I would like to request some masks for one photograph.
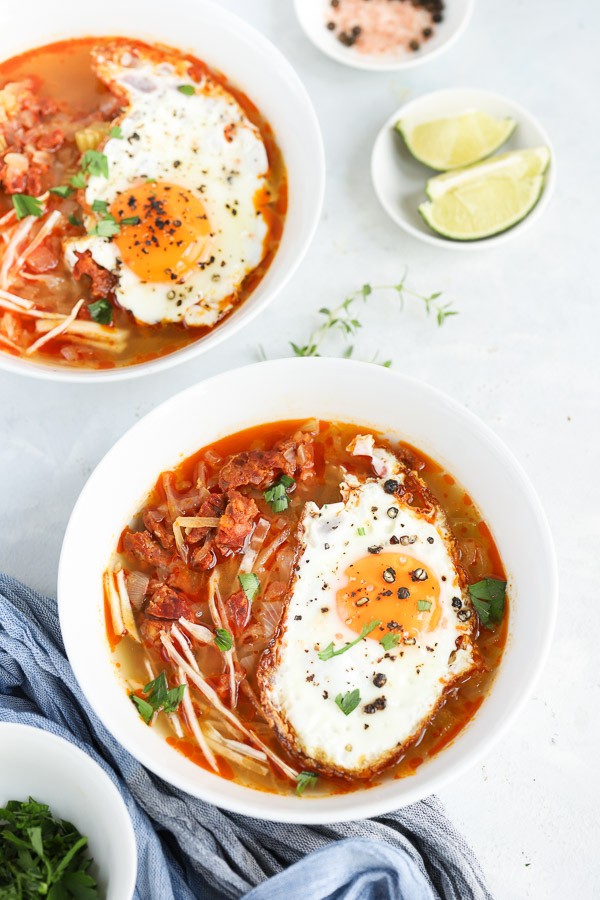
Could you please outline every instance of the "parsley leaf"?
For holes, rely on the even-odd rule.
[[[181,703],[186,685],[182,684],[169,690],[165,672],[163,671],[143,688],[144,699],[135,694],[130,695],[131,700],[136,706],[140,715],[146,724],[150,724],[154,713],[162,711],[168,713],[175,712]]]
[[[432,602],[431,601],[423,600],[418,600],[418,611],[428,611],[430,610],[432,606]]]
[[[133,216],[131,217],[126,217],[121,219],[119,223],[121,225],[135,225],[139,224],[141,220],[139,216]]]
[[[82,157],[82,169],[94,176],[101,176],[107,178],[109,173],[108,166],[108,159],[104,153],[94,150],[87,150]]]
[[[249,602],[253,601],[260,589],[260,582],[255,573],[245,573],[238,576],[239,582]]]
[[[223,652],[227,652],[232,648],[233,644],[232,636],[228,630],[221,628],[216,630],[215,637],[215,643],[219,650]]]
[[[30,215],[40,217],[43,213],[42,204],[37,198],[24,194],[13,194],[12,199],[13,205],[16,212],[16,217],[20,220]]]
[[[92,204],[92,210],[96,213],[102,215],[106,215],[108,212],[108,202],[105,200],[95,199]]]
[[[335,701],[336,704],[343,713],[347,716],[356,709],[359,704],[361,699],[359,689],[354,689],[354,690],[343,695],[340,693],[336,696]]]
[[[303,794],[307,787],[312,787],[317,783],[318,777],[314,772],[302,771],[297,776],[297,784],[295,793],[299,796]]]
[[[122,138],[122,130],[120,126],[113,126],[109,131],[109,137],[118,139]]]
[[[51,193],[57,195],[64,199],[68,197],[72,194],[74,189],[67,185],[60,185],[49,189]]]
[[[183,84],[178,86],[177,90],[183,94],[190,96],[195,94],[195,89],[193,85]]]
[[[119,233],[120,231],[120,225],[116,221],[113,216],[109,214],[100,220],[88,233],[90,235],[96,235],[102,237],[110,238]]]
[[[269,504],[273,512],[278,513],[286,510],[291,502],[287,492],[291,488],[295,485],[295,480],[286,475],[281,475],[279,479],[264,492],[264,498]]]
[[[77,172],[70,180],[70,185],[74,188],[81,189],[86,187],[86,182],[84,174],[81,172]]]
[[[113,308],[110,302],[105,298],[98,299],[98,301],[88,304],[88,310],[93,321],[106,326],[112,322],[113,314]]]
[[[491,577],[487,577],[469,587],[470,597],[481,623],[485,627],[501,621],[504,614],[506,591],[506,581]]]
[[[379,642],[383,649],[387,652],[398,645],[400,639],[399,635],[391,632],[388,632],[383,636]]]
[[[381,620],[372,620],[362,628],[358,638],[335,651],[333,642],[329,644],[326,648],[318,653],[319,658],[323,661],[327,661],[333,657],[340,655],[353,647],[366,637],[381,624]]]
[[[366,532],[365,528],[363,527],[358,527],[357,530],[357,534],[360,536],[365,536]]]
[[[82,227],[83,223],[78,217],[73,214],[68,215],[68,220],[70,224],[77,227]]]

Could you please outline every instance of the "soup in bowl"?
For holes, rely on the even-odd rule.
[[[90,33],[28,48],[0,62],[0,361],[24,371],[103,377],[146,371],[152,362],[186,358],[216,340],[271,298],[299,261],[307,245],[320,209],[323,175],[321,140],[309,101],[287,63],[265,41],[240,22],[207,3],[193,10],[184,1],[174,12],[174,23],[143,40],[138,29],[107,36],[88,12]],[[308,156],[301,161],[293,131],[303,127]],[[144,4],[143,22],[153,21],[152,5]],[[197,29],[184,28],[190,17]]]
[[[160,776],[197,796],[240,812],[289,821],[331,821],[384,812],[429,793],[485,751],[514,715],[544,658],[552,628],[556,586],[553,551],[546,524],[529,483],[500,442],[469,413],[424,385],[367,364],[318,359],[276,361],[215,377],[170,400],[135,426],[101,462],[78,501],[65,537],[58,582],[61,624],[71,664],[92,706],[123,745]],[[515,532],[515,520],[528,536],[527,548]],[[244,397],[235,389],[243,378]]]

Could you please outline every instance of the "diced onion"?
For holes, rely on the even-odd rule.
[[[104,577],[105,594],[108,601],[114,633],[120,637],[125,635],[126,631],[122,616],[120,598],[114,584],[112,572],[105,572]]]
[[[131,604],[134,609],[139,610],[143,602],[149,582],[149,577],[141,572],[133,571],[127,577],[127,590]]]
[[[140,637],[138,631],[135,621],[132,607],[125,580],[124,570],[120,569],[114,574],[121,605],[122,618],[126,631],[137,643],[141,643]]]
[[[180,527],[191,528],[200,528],[204,527],[209,528],[214,528],[218,527],[220,519],[215,517],[188,517],[180,516],[175,520],[174,524]]]
[[[249,544],[240,562],[239,573],[244,574],[252,572],[256,560],[265,540],[270,528],[269,522],[265,518],[260,518],[257,524]]]
[[[108,133],[112,124],[104,121],[100,121],[75,132],[75,140],[78,150],[82,154],[89,150],[95,150]]]
[[[179,618],[179,624],[184,628],[189,635],[202,643],[207,644],[212,643],[214,637],[213,633],[210,629],[203,625],[191,622],[183,617]]]

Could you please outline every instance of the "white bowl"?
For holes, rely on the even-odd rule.
[[[383,207],[394,222],[410,234],[432,245],[454,250],[480,250],[496,246],[521,234],[538,220],[548,205],[555,186],[556,174],[555,156],[548,134],[537,120],[525,109],[513,101],[491,92],[474,89],[445,89],[420,96],[399,108],[384,124],[374,144],[371,160],[371,175],[376,194]],[[419,204],[427,199],[425,193],[426,181],[436,173],[413,157],[395,126],[400,118],[410,119],[417,123],[456,115],[471,109],[481,110],[501,118],[510,117],[518,123],[511,137],[497,152],[545,146],[550,149],[551,161],[545,176],[543,193],[534,209],[519,223],[509,230],[492,237],[475,241],[453,241],[436,235],[424,221],[418,210]]]
[[[557,596],[556,562],[548,525],[533,488],[517,462],[493,432],[463,407],[425,384],[371,364],[327,358],[289,359],[265,362],[219,375],[185,390],[155,409],[125,434],[99,464],[82,491],[68,525],[60,559],[58,593],[61,627],[71,666],[91,706],[114,735],[142,763],[165,780],[194,795],[236,812],[279,821],[325,823],[381,814],[423,798],[457,776],[484,755],[507,728],[527,698],[545,660],[553,629]],[[173,749],[136,715],[112,663],[104,623],[102,576],[121,531],[142,504],[159,473],[216,439],[262,422],[311,417],[352,422],[397,435],[431,455],[462,483],[490,525],[509,576],[510,634],[502,665],[490,693],[470,725],[443,752],[419,768],[414,777],[389,781],[369,790],[326,798],[269,795],[226,781],[198,767]]]
[[[257,106],[272,126],[287,168],[289,195],[289,205],[281,244],[265,276],[252,294],[226,321],[200,340],[167,356],[133,366],[101,371],[71,369],[19,359],[0,351],[0,367],[17,373],[70,382],[93,382],[118,380],[155,372],[188,360],[214,347],[250,321],[272,301],[288,281],[305,255],[319,220],[323,200],[325,177],[324,151],[318,122],[311,102],[300,80],[284,56],[264,37],[241,19],[209,0],[175,0],[167,5],[158,0],[111,0],[81,5],[74,16],[72,4],[49,4],[43,0],[30,0],[27,9],[27,28],[23,27],[22,8],[6,3],[0,13],[0,59],[6,59],[26,50],[61,39],[93,35],[104,36],[112,34],[166,44],[190,52],[225,74],[233,84],[240,87]]]
[[[358,69],[383,72],[400,71],[415,67],[431,61],[449,49],[462,34],[468,25],[474,6],[474,0],[447,0],[443,21],[435,26],[434,34],[421,47],[419,51],[396,58],[362,54],[351,47],[345,47],[326,26],[329,0],[294,0],[295,9],[298,20],[306,36],[324,53],[338,62]]]
[[[136,882],[137,862],[136,842],[130,818],[119,792],[98,764],[73,744],[44,730],[20,724],[0,723],[0,808],[9,800],[26,800],[30,797],[49,806],[55,817],[70,821],[88,840],[89,855],[95,860],[90,872],[97,880],[104,900],[131,900]]]

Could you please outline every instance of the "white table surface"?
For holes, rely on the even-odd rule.
[[[411,284],[424,292],[442,290],[461,312],[439,330],[416,303],[399,313],[391,300],[372,298],[357,353],[368,359],[377,350],[397,367],[447,391],[491,425],[524,464],[543,500],[556,541],[562,581],[558,626],[549,663],[532,699],[510,734],[482,764],[442,793],[443,800],[479,855],[495,895],[502,900],[600,896],[600,764],[600,696],[598,632],[600,400],[598,254],[598,184],[600,125],[595,94],[600,83],[600,5],[579,0],[512,0],[508,3],[479,0],[470,28],[457,45],[440,59],[405,75],[363,73],[337,65],[308,43],[295,22],[291,0],[223,0],[224,4],[253,22],[281,48],[301,75],[313,99],[324,133],[328,166],[328,184],[322,221],[309,254],[284,295],[244,332],[198,360],[156,376],[108,386],[53,385],[0,372],[0,567],[39,589],[53,594],[61,540],[70,510],[89,473],[118,436],[157,403],[207,375],[254,360],[259,341],[271,356],[289,355],[288,340],[302,341],[314,323],[317,308],[334,304],[365,281],[395,282],[406,263]],[[430,247],[404,235],[387,218],[374,197],[369,178],[369,153],[379,126],[406,98],[445,86],[483,87],[511,96],[539,116],[555,143],[559,176],[554,200],[541,222],[513,243],[493,250],[468,254]]]

